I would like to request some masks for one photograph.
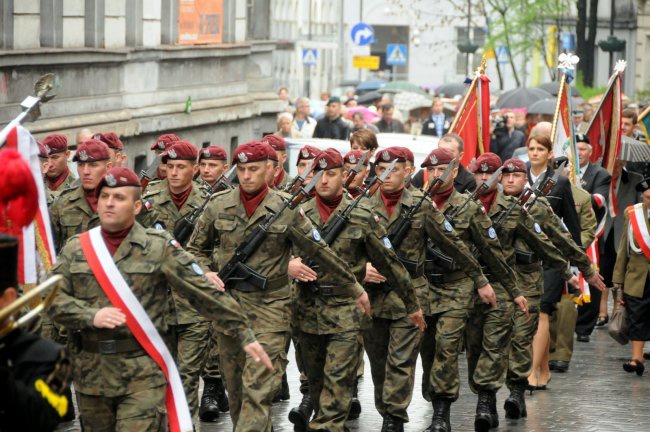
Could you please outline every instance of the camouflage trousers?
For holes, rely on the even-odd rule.
[[[506,380],[509,389],[513,384],[522,383],[527,383],[527,379],[531,372],[532,366],[532,342],[537,329],[539,318],[539,313],[540,297],[527,297],[530,312],[528,317],[520,310],[516,308],[513,314],[512,321],[512,333],[508,361],[508,370]]]
[[[78,392],[76,394],[82,428],[84,432],[146,431],[156,432],[168,430],[168,425],[165,404],[166,385],[121,396],[111,397],[88,395]]]
[[[208,354],[208,348],[210,337],[210,321],[201,321],[201,322],[189,324],[180,324],[173,326],[176,342],[176,352],[178,368],[192,416],[198,414],[198,397],[199,379]]]
[[[398,418],[405,422],[409,421],[407,410],[412,398],[414,384],[415,368],[420,345],[421,333],[413,324],[408,317],[406,316],[395,320],[373,317],[371,327],[363,330],[364,346],[370,360],[371,371],[374,387],[375,407],[382,416],[390,415]]]
[[[218,338],[217,334],[217,330],[214,323],[210,323],[210,332],[208,343],[207,354],[201,376],[204,379],[220,379],[221,377],[219,366]]]
[[[314,407],[314,416],[309,425],[309,430],[316,431],[322,431],[341,432],[345,430],[345,423],[349,411],[355,383],[361,349],[358,338],[358,330],[339,333],[322,335],[303,333],[299,334],[302,358],[309,383],[309,389]]]
[[[482,390],[497,391],[501,388],[505,380],[506,375],[511,333],[512,317],[514,310],[514,303],[503,298],[497,298],[498,304],[496,308],[484,304],[478,296],[469,313],[469,317],[465,332],[466,352],[468,367],[468,377],[471,390],[475,393]]]
[[[429,401],[435,398],[447,398],[455,401],[459,396],[460,379],[458,361],[459,355],[462,351],[464,332],[466,326],[468,313],[466,310],[452,310],[429,316],[425,316],[427,327],[422,338],[420,353],[423,368],[422,385],[422,396]]]
[[[574,335],[578,314],[575,303],[573,301],[573,295],[562,295],[561,301],[556,306],[556,310],[553,314],[550,321],[550,328],[551,342],[549,359],[554,360],[570,362],[574,347]]]
[[[257,340],[262,346],[270,358],[274,367],[274,371],[269,371],[261,363],[257,363],[246,354],[242,347],[239,338],[229,336],[219,333],[218,340],[221,372],[228,392],[230,413],[234,432],[268,432],[272,431],[271,410],[272,400],[275,394],[280,390],[282,376],[286,369],[287,361],[285,347],[290,336],[290,332],[281,332],[256,333]]]

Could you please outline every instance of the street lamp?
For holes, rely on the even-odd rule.
[[[614,0],[611,1],[610,22],[610,34],[606,40],[602,40],[598,42],[599,47],[604,51],[609,53],[609,69],[611,70],[613,67],[613,54],[616,52],[620,52],[624,50],[626,46],[626,41],[619,39],[613,34],[614,30],[615,11],[615,7]]]

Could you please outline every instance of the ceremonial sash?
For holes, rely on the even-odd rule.
[[[100,286],[111,302],[113,306],[120,309],[127,317],[126,324],[147,354],[158,364],[167,379],[166,402],[170,432],[194,431],[186,398],[178,371],[172,356],[162,338],[144,309],[130,288],[117,267],[101,235],[100,226],[80,234],[80,241],[82,250],[92,271]]]
[[[650,259],[650,234],[648,230],[648,225],[646,221],[647,216],[641,203],[635,205],[628,208],[628,212],[630,223],[630,230],[632,231],[634,239],[640,250],[649,261]],[[631,237],[628,238],[631,248],[636,249]]]

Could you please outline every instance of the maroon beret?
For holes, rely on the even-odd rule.
[[[47,136],[42,140],[42,144],[44,145],[49,155],[66,151],[68,149],[67,145],[68,141],[66,136],[61,134],[52,134]]]
[[[414,155],[412,151],[409,148],[405,147],[400,147],[403,151],[407,161],[408,161],[414,164]]]
[[[109,148],[120,151],[124,150],[124,146],[122,142],[116,134],[112,132],[108,132],[106,133],[97,133],[93,135],[93,139],[101,141],[108,145]]]
[[[116,167],[111,169],[103,176],[96,189],[96,194],[98,195],[103,187],[107,187],[112,188],[128,186],[141,187],[140,180],[132,169],[125,167]]]
[[[520,159],[513,158],[506,160],[503,164],[503,168],[502,173],[514,173],[516,172],[527,173],[527,168],[525,162]]]
[[[480,155],[476,160],[474,164],[473,173],[492,173],[496,171],[502,164],[500,157],[494,153],[487,152]]]
[[[39,152],[38,155],[39,158],[43,158],[47,159],[48,157],[48,152],[45,146],[44,146],[41,141],[37,142]]]
[[[107,145],[101,141],[93,139],[84,141],[78,145],[77,150],[72,160],[75,162],[89,162],[105,160],[109,160],[110,156],[109,149]]]
[[[328,149],[321,151],[319,155],[314,159],[314,170],[325,170],[343,167],[344,160],[339,151],[333,148],[328,148]]]
[[[233,155],[233,164],[265,161],[269,159],[268,145],[263,144],[259,141],[251,141],[238,146]]]
[[[298,163],[302,160],[308,160],[315,159],[316,157],[320,152],[321,151],[317,148],[309,145],[304,145],[306,146],[302,147],[299,153],[297,163]]]
[[[358,162],[363,156],[365,152],[358,150],[350,150],[344,157],[344,162],[356,165]],[[365,163],[364,161],[364,166],[367,166],[369,163],[369,158],[366,158]]]
[[[379,152],[375,158],[377,163],[383,162],[388,163],[397,160],[397,162],[406,162],[407,158],[403,148],[395,146],[393,147],[389,147]]]
[[[165,134],[158,137],[155,142],[151,145],[150,150],[164,150],[168,149],[172,143],[182,140],[177,135],[173,134]]]
[[[261,141],[263,146],[265,147],[268,156],[268,160],[279,161],[276,151],[270,144],[265,143],[265,141]]]
[[[196,147],[189,142],[185,141],[176,141],[166,150],[162,153],[162,157],[161,159],[163,163],[167,163],[169,159],[174,160],[186,160],[196,162],[198,157],[198,151]]]
[[[286,151],[286,142],[284,138],[274,134],[270,134],[262,137],[262,143],[268,144],[276,151]]]
[[[422,168],[429,167],[434,167],[440,165],[446,165],[452,162],[454,158],[453,153],[449,150],[445,148],[438,148],[431,151],[425,159],[421,165]]]
[[[220,146],[209,146],[202,149],[199,153],[199,162],[203,159],[210,160],[222,160],[227,161],[227,155],[225,149]]]

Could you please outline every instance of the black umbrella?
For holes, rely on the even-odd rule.
[[[556,96],[558,96],[560,83],[558,82],[547,82],[549,83],[544,83],[538,86],[537,88],[544,90],[550,93],[551,95]],[[574,97],[581,97],[581,96],[577,89],[573,86],[571,86],[571,95]]]
[[[371,104],[376,100],[381,98],[382,94],[376,91],[372,91],[362,95],[357,98],[357,103],[361,105],[366,105]]]
[[[467,91],[468,85],[463,83],[448,83],[442,85],[436,89],[436,95],[443,97],[450,98],[457,96],[464,96]]]
[[[554,115],[557,102],[557,98],[548,98],[537,101],[528,107],[527,112],[529,114]]]
[[[505,92],[499,97],[496,104],[497,108],[527,108],[537,101],[548,98],[552,98],[552,95],[546,91],[538,88],[517,88]]]

